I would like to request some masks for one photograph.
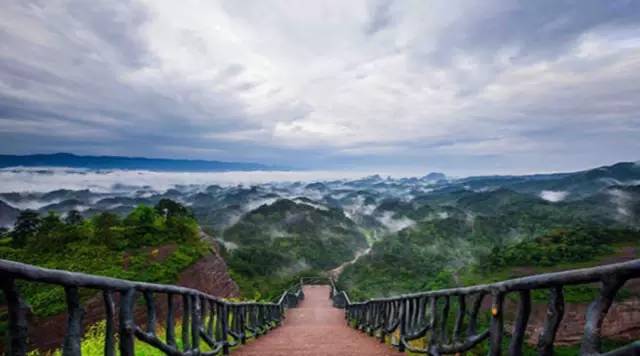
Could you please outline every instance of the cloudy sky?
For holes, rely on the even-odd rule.
[[[640,158],[640,0],[517,1],[513,0],[453,1],[237,1],[103,1],[5,0],[0,13],[0,153],[18,154],[60,152],[250,161],[315,169],[367,169],[442,170],[454,173],[563,171]]]

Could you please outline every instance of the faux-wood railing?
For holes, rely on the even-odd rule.
[[[346,292],[337,290],[332,282],[332,295],[334,306],[344,308],[347,321],[359,329],[379,338],[383,343],[387,335],[396,334],[400,338],[393,344],[400,350],[433,355],[465,353],[484,341],[489,339],[489,355],[497,356],[503,353],[502,343],[504,335],[504,298],[511,293],[517,294],[519,300],[508,349],[508,355],[522,355],[524,338],[531,310],[531,292],[535,290],[549,290],[549,295],[546,316],[542,332],[537,342],[537,350],[539,355],[553,355],[555,337],[564,313],[563,286],[596,283],[601,283],[600,293],[589,306],[585,317],[586,321],[580,348],[580,355],[605,355],[609,356],[640,355],[640,341],[636,341],[618,349],[601,354],[601,331],[603,322],[616,294],[627,280],[640,277],[640,259],[627,262],[575,270],[536,275],[489,284],[411,294],[388,298],[372,299],[362,302],[352,302]],[[478,330],[478,318],[485,296],[491,296],[490,325],[483,330]],[[457,313],[453,323],[448,323],[452,297],[457,299]],[[422,339],[428,342],[425,348],[412,347],[409,341]]]
[[[136,338],[169,355],[206,355],[229,354],[229,348],[245,342],[248,337],[257,337],[279,325],[284,316],[284,309],[296,306],[303,296],[301,285],[297,284],[282,293],[278,300],[272,303],[242,302],[237,303],[225,301],[197,290],[172,285],[152,284],[44,268],[0,259],[0,288],[4,291],[9,313],[9,339],[5,352],[9,355],[26,355],[28,330],[27,307],[17,288],[16,281],[40,282],[64,287],[68,312],[67,330],[62,348],[63,355],[81,355],[81,346],[83,309],[78,292],[78,288],[88,288],[102,291],[105,308],[105,340],[104,355],[115,356],[116,330],[115,318],[117,320],[117,335],[120,356],[135,355],[134,342]],[[156,304],[154,298],[157,294],[166,296],[167,310],[164,341],[156,333],[157,319]],[[140,294],[145,302],[147,320],[144,326],[136,325],[134,318],[134,307]],[[181,298],[183,310],[182,315],[181,349],[177,345],[175,331],[176,318],[175,311],[176,298]],[[206,352],[200,350],[202,340],[212,349]],[[119,308],[115,306],[114,297],[119,294]]]

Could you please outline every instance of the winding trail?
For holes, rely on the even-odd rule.
[[[358,355],[376,356],[389,355],[403,355],[392,348],[367,335],[348,326],[344,318],[344,311],[333,307],[329,298],[330,287],[322,285],[311,285],[303,287],[305,298],[297,308],[288,309],[284,324],[267,334],[231,352],[232,355],[258,356],[258,355],[317,356]]]

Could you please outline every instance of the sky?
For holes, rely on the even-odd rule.
[[[304,169],[410,171],[442,171],[455,174],[517,173],[569,171],[640,158],[640,1],[561,0],[405,1],[194,1],[130,0],[114,1],[4,0],[0,17],[0,153],[19,154],[61,152],[256,162]]]

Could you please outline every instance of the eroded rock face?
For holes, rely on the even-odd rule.
[[[602,337],[610,339],[632,341],[640,338],[640,299],[630,299],[623,301],[614,303],[611,307],[604,321],[602,328]],[[585,320],[585,316],[587,312],[588,304],[567,304],[564,317],[559,327],[556,337],[556,344],[561,345],[568,345],[575,344],[580,342],[584,331]],[[527,329],[527,332],[530,337],[529,341],[533,343],[537,342],[538,338],[542,331],[544,318],[546,311],[546,307],[542,305],[535,305],[532,311],[531,320]]]
[[[239,288],[230,276],[225,262],[217,251],[217,247],[213,245],[212,252],[199,260],[180,274],[176,284],[182,286],[200,290],[217,297],[224,298],[239,297]],[[33,316],[29,317],[29,337],[30,349],[51,350],[61,348],[66,330],[67,316],[66,312],[52,317],[40,318]],[[85,315],[83,321],[84,329],[100,321],[105,319],[105,312],[102,293],[98,293],[84,304]],[[164,325],[168,297],[164,294],[154,296],[159,326]],[[146,312],[144,304],[136,304],[135,317],[137,325],[146,325]],[[182,311],[182,298],[175,296],[174,301],[176,316],[180,319]],[[116,292],[114,299],[116,307],[115,315],[118,315],[119,298]],[[176,246],[165,248],[170,251]],[[0,343],[0,354],[2,351],[2,343]],[[161,246],[159,250],[165,250]]]
[[[239,297],[239,286],[233,281],[228,272],[227,265],[217,252],[212,253],[212,254],[205,256],[180,274],[177,284],[183,286],[199,290],[217,297],[227,298],[232,297]]]

